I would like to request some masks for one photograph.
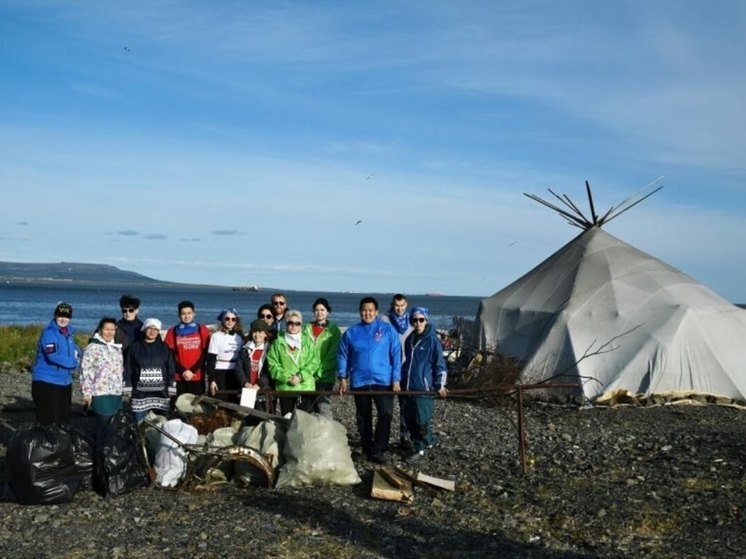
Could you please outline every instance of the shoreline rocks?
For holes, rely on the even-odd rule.
[[[423,473],[456,480],[456,492],[430,496],[418,490],[412,506],[369,498],[374,465],[356,458],[355,465],[363,481],[359,486],[270,489],[259,487],[243,488],[231,483],[204,490],[164,490],[149,486],[107,501],[89,490],[79,491],[71,504],[53,506],[24,506],[7,502],[0,503],[0,555],[23,557],[151,557],[155,554],[218,557],[242,555],[272,557],[568,557],[733,557],[743,555],[746,548],[745,512],[746,494],[746,412],[719,406],[586,409],[534,401],[526,406],[529,471],[524,477],[518,459],[514,400],[488,406],[473,400],[438,400],[434,424],[440,443],[416,465]],[[4,452],[12,432],[33,419],[29,373],[3,371],[0,376],[0,479],[6,480]],[[354,455],[359,453],[352,398],[336,398],[333,402],[335,417],[346,427]],[[74,423],[93,422],[83,415],[77,392]],[[398,438],[396,420],[392,429],[392,451]]]

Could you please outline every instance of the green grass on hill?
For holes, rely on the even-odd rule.
[[[24,369],[30,369],[34,359],[38,341],[43,327],[39,325],[33,325],[31,326],[0,326],[0,362],[7,362],[15,364]],[[87,345],[88,338],[88,334],[75,333],[75,338],[76,342],[81,349]]]

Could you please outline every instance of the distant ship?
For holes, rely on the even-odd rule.
[[[259,292],[260,290],[259,286],[255,284],[247,286],[232,287],[233,292],[234,291],[245,292]]]

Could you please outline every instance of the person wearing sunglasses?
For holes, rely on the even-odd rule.
[[[265,303],[260,306],[257,311],[256,317],[258,320],[262,320],[269,326],[269,330],[267,334],[267,342],[270,343],[274,340],[276,332],[272,328],[274,321],[274,317],[272,305],[268,303]]]
[[[438,442],[433,433],[431,423],[434,407],[434,395],[446,397],[448,393],[446,388],[447,368],[440,339],[434,329],[428,322],[428,309],[424,307],[414,307],[409,315],[413,331],[406,339],[404,348],[405,358],[401,376],[402,391],[417,391],[432,392],[433,395],[399,396],[401,417],[411,439],[412,447],[406,457],[407,462],[414,462],[424,456],[426,450],[433,447]]]
[[[270,346],[268,342],[269,326],[264,320],[258,318],[250,324],[249,338],[240,352],[235,373],[240,387],[267,390],[275,390],[269,375],[269,367],[267,359],[268,350]],[[269,411],[268,401],[264,394],[257,398],[257,402],[262,402],[265,411]]]
[[[380,464],[389,463],[386,454],[388,449],[393,411],[394,396],[390,394],[374,394],[368,395],[363,392],[400,392],[400,382],[402,350],[398,334],[391,324],[380,319],[378,315],[378,301],[372,297],[366,297],[360,300],[359,309],[361,321],[347,329],[341,339],[337,355],[337,363],[340,395],[347,391],[349,383],[355,392],[356,419],[363,450],[369,461]],[[372,415],[373,404],[377,412],[377,423],[374,430]]]
[[[120,344],[125,355],[125,361],[127,347],[131,344],[143,338],[142,328],[143,323],[138,317],[139,307],[141,302],[140,299],[130,294],[125,294],[120,297],[119,303],[122,316],[116,323],[115,343]]]
[[[277,338],[271,346],[267,357],[270,375],[274,381],[276,391],[315,391],[315,376],[319,368],[319,358],[311,341],[302,331],[302,313],[297,310],[291,310],[286,313],[286,330],[279,332]],[[286,396],[279,397],[282,416],[291,413],[298,405],[298,397]],[[309,396],[302,396],[301,401],[301,409],[310,413],[314,398]]]
[[[271,307],[274,318],[271,329],[275,334],[285,329],[285,320],[287,308],[287,298],[285,294],[279,292],[273,294],[271,297]]]
[[[218,394],[223,391],[236,391],[240,388],[235,372],[238,357],[243,344],[243,337],[240,319],[236,309],[228,308],[221,311],[217,318],[219,322],[215,330],[210,337],[206,362],[209,390],[210,394],[225,400],[237,400],[236,394]]]
[[[314,321],[305,324],[303,331],[313,346],[319,357],[319,367],[316,377],[316,389],[320,391],[329,391],[333,390],[336,379],[337,364],[336,357],[341,335],[339,327],[328,319],[332,309],[327,299],[320,296],[313,304],[312,308],[314,315]],[[332,420],[331,398],[327,395],[317,397],[314,407],[314,411]]]

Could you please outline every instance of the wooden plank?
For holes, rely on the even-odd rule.
[[[401,489],[388,483],[377,468],[374,473],[371,491],[371,497],[386,500],[411,503],[414,499],[414,495],[411,482],[405,481],[405,487]]]
[[[409,481],[414,485],[423,489],[428,495],[433,496],[437,496],[438,492],[429,485],[427,483],[417,480],[417,477],[411,473],[398,466],[393,466],[394,472],[401,477]]]
[[[242,416],[253,416],[263,420],[269,420],[286,425],[290,425],[290,420],[282,416],[272,414],[255,409],[242,406],[238,404],[227,402],[212,397],[201,395],[194,400],[194,405],[203,402],[222,408],[233,411]]]
[[[427,475],[419,471],[416,476],[417,481],[423,482],[427,484],[437,488],[442,489],[449,491],[455,491],[455,481],[435,477]]]
[[[391,485],[400,489],[405,489],[407,486],[407,480],[396,474],[392,469],[386,467],[377,468],[384,479]],[[411,482],[409,485],[411,486]]]

